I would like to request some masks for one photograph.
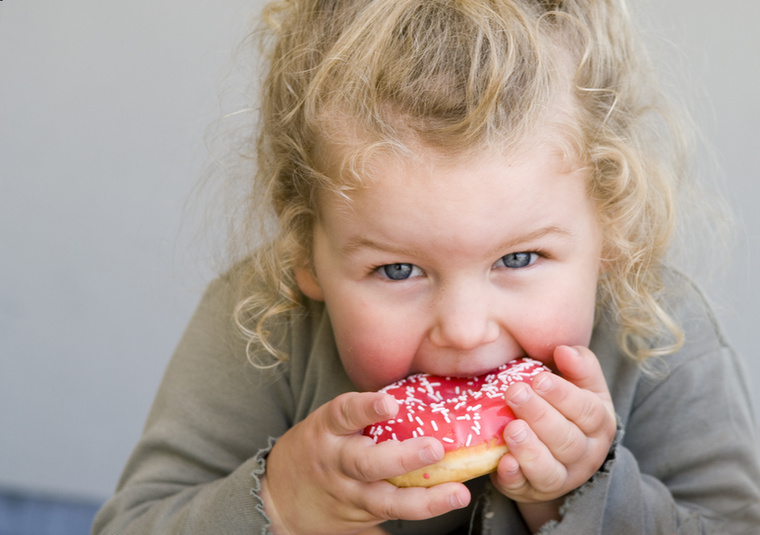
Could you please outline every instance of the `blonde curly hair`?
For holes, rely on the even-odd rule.
[[[308,265],[320,191],[344,193],[361,182],[361,165],[377,149],[403,152],[412,141],[458,154],[519,143],[548,121],[562,130],[566,153],[588,166],[588,193],[596,204],[604,236],[605,271],[599,283],[598,298],[616,312],[621,350],[639,361],[676,350],[682,342],[682,332],[661,304],[663,262],[674,232],[677,196],[686,172],[684,139],[655,80],[645,51],[641,48],[623,0],[282,0],[271,3],[264,12],[265,29],[260,30],[268,68],[262,87],[253,187],[250,193],[246,232],[266,228],[255,249],[241,267],[248,283],[235,311],[235,321],[248,340],[249,357],[261,346],[278,361],[288,359],[272,336],[273,326],[299,309],[301,300],[293,269]],[[348,120],[357,135],[340,177],[327,176],[320,167],[319,146]],[[563,98],[567,98],[566,114],[546,115]]]

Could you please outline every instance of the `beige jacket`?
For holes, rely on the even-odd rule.
[[[276,438],[323,403],[354,388],[343,369],[334,344],[329,320],[321,303],[307,302],[307,314],[290,320],[283,343],[292,360],[275,371],[263,371],[251,366],[231,321],[234,281],[222,277],[209,286],[169,365],[140,440],[126,466],[116,492],[97,515],[92,534],[221,534],[226,535],[267,533],[267,519],[257,494],[259,477],[266,469],[266,454]],[[683,285],[679,300],[671,305],[688,332],[685,348],[659,363],[659,376],[644,376],[636,364],[619,353],[614,340],[614,326],[603,316],[594,332],[591,347],[602,363],[618,415],[619,432],[605,467],[567,499],[561,522],[543,526],[542,535],[760,533],[760,452],[758,433],[741,364],[724,341],[704,302],[693,287],[675,276]],[[474,498],[469,508],[430,521],[385,523],[384,527],[392,534],[418,534],[473,533],[523,535],[529,533],[513,503],[492,488],[485,477],[469,483]]]

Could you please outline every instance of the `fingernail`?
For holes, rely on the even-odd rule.
[[[552,386],[553,380],[550,374],[546,373],[541,375],[534,380],[533,379],[532,385],[533,389],[539,392],[544,393],[548,392]]]
[[[377,414],[382,416],[389,415],[393,413],[393,407],[391,404],[391,399],[387,397],[382,398],[377,400],[374,405]]]
[[[516,390],[508,400],[510,404],[517,406],[521,405],[528,401],[529,397],[528,386],[521,385],[513,390]]]
[[[432,464],[437,462],[440,460],[435,450],[432,446],[427,446],[421,450],[419,454],[421,460],[428,464]]]
[[[520,426],[516,432],[509,436],[512,441],[516,443],[521,443],[525,441],[527,437],[527,432],[524,427]]]
[[[453,507],[458,509],[463,507],[467,504],[466,503],[462,496],[458,492],[451,495],[450,496],[450,502],[452,506]]]

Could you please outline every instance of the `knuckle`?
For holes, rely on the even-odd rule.
[[[425,513],[422,518],[428,518],[438,516],[446,512],[450,509],[450,501],[441,496],[436,499],[432,499],[428,501],[425,505],[424,509]]]
[[[577,387],[569,383],[560,385],[563,387],[556,388],[551,392],[552,396],[551,402],[557,406],[564,406],[571,398],[575,391]]]
[[[556,494],[564,489],[567,479],[567,475],[565,471],[561,470],[553,470],[548,475],[543,482],[540,489],[547,494]]]
[[[544,422],[548,421],[553,414],[553,412],[549,410],[548,406],[544,404],[540,404],[536,409],[534,413],[532,418],[534,425],[539,425]]]
[[[601,428],[607,416],[606,411],[602,410],[598,399],[593,394],[589,394],[584,400],[580,413],[579,421],[585,429],[593,430],[597,430]]]
[[[510,497],[515,497],[525,495],[531,490],[531,486],[527,480],[522,477],[519,481],[501,482],[499,488],[502,493]]]
[[[354,455],[352,464],[353,468],[352,471],[355,479],[363,481],[371,481],[376,480],[374,468],[374,464],[367,455]]]
[[[410,461],[405,457],[401,457],[398,461],[398,468],[397,470],[399,474],[406,474],[420,467],[414,465],[414,463]]]
[[[352,397],[348,394],[341,394],[332,401],[329,406],[329,416],[334,428],[338,431],[345,431],[352,430],[355,426],[354,421],[355,419],[352,408]]]
[[[583,456],[586,448],[585,445],[585,440],[578,441],[575,433],[566,433],[561,442],[556,445],[554,449],[554,454],[556,458],[566,463],[574,462]]]
[[[376,517],[383,520],[387,520],[396,518],[396,508],[394,500],[392,499],[392,495],[386,494],[371,503],[371,513]]]

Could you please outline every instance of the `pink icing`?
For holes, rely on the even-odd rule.
[[[490,372],[474,378],[457,378],[441,377],[425,374],[417,374],[392,384],[380,390],[393,396],[399,404],[399,411],[395,418],[368,426],[364,431],[364,435],[372,437],[376,443],[388,440],[401,440],[421,436],[433,436],[441,441],[446,452],[479,444],[495,438],[498,444],[503,444],[503,429],[515,416],[504,400],[504,394],[509,386],[517,382],[530,383],[535,375],[550,370],[534,359],[522,358],[510,362]]]

